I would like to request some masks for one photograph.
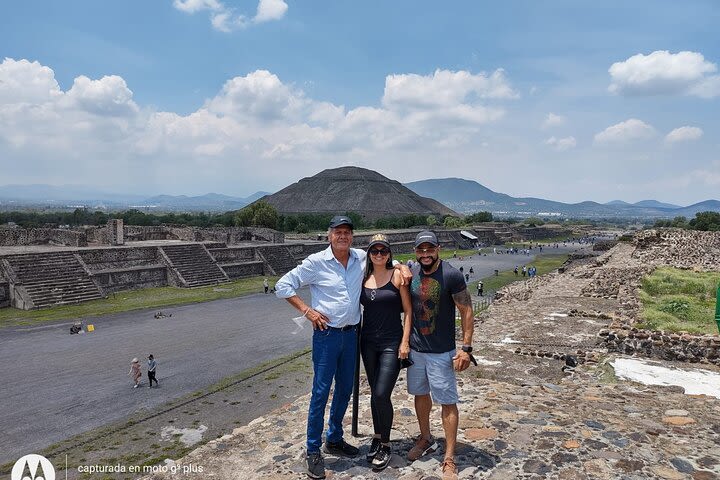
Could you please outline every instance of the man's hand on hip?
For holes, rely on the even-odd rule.
[[[311,308],[306,312],[305,317],[312,323],[314,330],[324,330],[328,328],[327,324],[329,321],[328,317],[314,309]]]

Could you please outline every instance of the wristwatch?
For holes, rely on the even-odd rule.
[[[463,345],[461,348],[461,350],[467,353],[471,353],[473,351],[473,347],[468,345]]]

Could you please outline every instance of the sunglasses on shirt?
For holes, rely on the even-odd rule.
[[[370,255],[388,255],[390,252],[390,250],[386,248],[382,248],[384,249],[370,249],[369,252]]]

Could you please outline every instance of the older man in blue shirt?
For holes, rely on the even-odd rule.
[[[307,474],[312,478],[325,478],[324,462],[321,453],[324,413],[333,379],[335,384],[324,451],[328,453],[353,457],[359,453],[358,449],[344,441],[342,423],[352,391],[357,345],[357,331],[360,320],[360,299],[366,255],[366,251],[351,248],[353,237],[353,223],[348,216],[336,216],[331,220],[328,233],[329,247],[323,251],[310,255],[298,266],[283,276],[276,284],[276,297],[284,298],[313,324],[312,356],[314,375],[307,427]],[[295,292],[304,285],[310,285],[312,299],[310,307]],[[411,276],[408,269],[405,276]]]

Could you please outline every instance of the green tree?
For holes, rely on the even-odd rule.
[[[686,217],[682,216],[676,216],[672,221],[670,224],[671,227],[680,228],[687,228],[688,224]]]
[[[433,215],[429,215],[426,220],[426,224],[431,227],[437,224],[437,218]]]
[[[701,212],[696,213],[696,218],[690,220],[689,225],[691,229],[706,231],[720,231],[720,213],[709,211]]]
[[[458,228],[462,226],[463,222],[460,218],[451,216],[447,216],[444,220],[443,224],[445,228]]]
[[[267,202],[262,200],[253,203],[237,212],[235,216],[235,225],[245,227],[253,226],[258,227],[277,228],[278,224],[278,213],[276,209]]]
[[[491,212],[485,211],[477,212],[472,214],[465,217],[466,223],[471,224],[487,222],[493,221],[493,217]]]

